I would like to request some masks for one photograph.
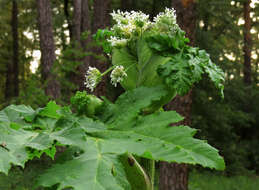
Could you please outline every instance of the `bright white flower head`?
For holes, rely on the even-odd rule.
[[[179,29],[179,27],[177,23],[176,17],[176,13],[175,9],[171,8],[172,9],[166,8],[164,12],[159,13],[154,19],[154,24],[158,26],[159,27],[161,27],[161,24],[164,24],[169,26],[170,31],[174,32]]]
[[[112,47],[118,46],[122,47],[120,46],[125,46],[126,45],[128,40],[126,39],[120,38],[122,39],[112,36],[111,35],[110,39],[106,40],[109,42],[110,42]]]
[[[147,15],[141,12],[142,11],[136,12],[137,11],[126,12],[122,12],[119,10],[118,9],[116,13],[114,10],[112,14],[111,12],[111,15],[116,22],[116,23],[112,29],[113,30],[115,31],[118,30],[125,36],[126,36],[130,37],[134,31],[135,31],[139,28],[143,29],[141,30],[145,30],[150,26],[151,22],[149,20],[149,15]]]
[[[86,87],[87,88],[89,88],[92,92],[94,89],[101,80],[102,76],[101,77],[101,73],[97,68],[91,67],[89,67],[89,68],[86,75],[85,76],[85,83],[84,83]]]
[[[116,66],[111,73],[110,78],[111,76],[111,83],[116,87],[119,82],[123,81],[123,80],[127,75],[125,71],[123,66]]]

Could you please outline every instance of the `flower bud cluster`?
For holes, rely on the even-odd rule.
[[[111,29],[115,34],[116,36],[120,36],[120,38],[117,38],[113,36],[108,39],[108,43],[109,41],[113,47],[116,46],[126,45],[126,43],[133,35],[138,34],[139,34],[147,29],[151,24],[149,20],[149,15],[144,14],[140,11],[138,12],[134,11],[128,12],[123,12],[119,10],[115,11],[114,10],[111,14],[112,18],[114,19],[116,23]]]
[[[127,75],[125,71],[123,66],[116,66],[111,73],[110,78],[111,76],[111,82],[116,88],[117,84],[118,83],[124,80],[124,79]]]
[[[156,28],[162,32],[164,31],[174,33],[180,29],[177,23],[176,16],[176,11],[172,8],[173,9],[166,8],[164,12],[159,13],[154,19],[154,24],[155,28]]]
[[[126,39],[120,38],[113,36],[111,36],[110,39],[106,40],[111,44],[112,47],[121,47],[126,46],[128,40]]]
[[[89,68],[86,75],[85,76],[85,83],[84,83],[86,87],[87,88],[89,88],[92,92],[94,89],[101,80],[102,78],[101,72],[96,68],[94,67],[89,67]]]
[[[166,8],[164,12],[160,13],[155,17],[153,22],[152,23],[149,19],[149,15],[147,15],[140,11],[138,12],[134,11],[128,12],[123,12],[119,10],[115,11],[114,10],[111,14],[112,18],[114,19],[116,23],[111,29],[114,32],[115,36],[111,36],[108,40],[112,47],[121,47],[126,46],[128,41],[134,36],[138,36],[142,34],[145,30],[150,29],[151,32],[153,28],[155,32],[162,32],[174,34],[180,29],[177,23],[176,18],[176,13],[174,9],[172,8],[173,9]]]
[[[147,15],[140,11],[138,12],[134,11],[128,12],[121,12],[119,9],[117,12],[113,11],[113,13],[111,13],[112,18],[116,21],[116,23],[112,29],[113,30],[114,30],[118,27],[121,31],[123,33],[121,34],[126,36],[131,35],[131,33],[138,29],[138,28],[142,28],[144,31],[151,23],[149,20],[149,15]]]

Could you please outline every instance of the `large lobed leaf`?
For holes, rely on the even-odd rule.
[[[107,153],[102,151],[100,143],[101,140],[94,138],[88,138],[83,149],[84,153],[79,156],[60,164],[56,164],[38,179],[38,184],[42,186],[49,187],[59,183],[58,190],[70,187],[74,188],[76,190],[83,190],[87,189],[96,190],[127,190],[131,189],[129,184],[126,179],[126,175],[124,171],[122,165],[114,154]]]
[[[134,121],[137,117],[141,113],[142,109],[146,108],[156,101],[158,101],[163,97],[167,95],[167,91],[161,86],[157,87],[151,88],[144,87],[141,87],[134,90],[128,91],[123,94],[116,100],[115,104],[111,104],[104,109],[101,118],[101,120],[112,127],[116,127],[118,126],[121,128],[127,127],[131,127],[130,122]]]
[[[121,83],[124,89],[131,90],[141,86],[153,87],[154,86],[163,84],[162,79],[158,75],[156,71],[159,65],[163,64],[170,60],[170,58],[158,55],[159,54],[154,54],[150,48],[144,38],[136,41],[136,55],[133,55],[127,47],[121,48],[114,48],[112,55],[112,65],[123,65],[126,70],[127,76]]]
[[[213,63],[210,59],[209,55],[203,50],[199,50],[198,48],[194,48],[186,46],[182,51],[187,53],[178,53],[173,55],[169,61],[165,64],[159,66],[157,71],[167,85],[171,88],[175,89],[179,95],[183,95],[187,93],[191,88],[194,83],[200,81],[204,73],[207,73],[211,80],[220,91],[222,98],[223,96],[223,92],[224,88],[223,84],[224,80],[224,74],[222,70]]]
[[[3,172],[7,174],[12,165],[18,165],[24,167],[24,164],[35,156],[39,156],[44,152],[53,158],[54,158],[55,153],[47,150],[53,148],[55,141],[59,142],[59,144],[64,145],[75,145],[80,147],[82,145],[84,134],[82,128],[75,128],[68,126],[62,129],[58,130],[54,130],[54,124],[52,125],[53,129],[51,129],[47,126],[41,126],[44,125],[48,125],[50,117],[57,116],[57,105],[53,102],[51,102],[43,109],[37,114],[32,108],[25,106],[18,106],[12,105],[8,107],[1,111],[1,115],[4,116],[0,118],[0,172]],[[46,130],[27,130],[33,128],[32,125],[31,120],[25,119],[28,117],[33,115],[36,125],[41,127]],[[42,113],[47,116],[49,117],[42,117]],[[54,121],[56,122],[51,121],[55,124],[58,120]],[[12,127],[16,125],[16,128]]]
[[[130,184],[124,166],[126,162],[121,162],[120,156],[129,153],[150,159],[181,163],[199,164],[205,167],[214,168],[221,170],[224,169],[224,160],[219,156],[218,151],[203,141],[193,138],[196,131],[186,126],[170,126],[171,123],[176,123],[184,119],[174,111],[162,112],[158,112],[147,115],[144,110],[166,94],[166,91],[161,87],[152,88],[142,87],[125,93],[119,97],[115,104],[110,103],[99,117],[102,120],[95,120],[82,116],[73,115],[68,108],[61,108],[53,102],[48,104],[46,108],[41,109],[32,114],[35,118],[30,122],[25,120],[20,112],[22,123],[18,118],[18,122],[21,127],[17,129],[10,128],[11,122],[5,119],[0,120],[0,171],[7,173],[12,164],[22,166],[30,157],[27,149],[32,150],[44,151],[56,146],[56,141],[61,144],[71,147],[76,147],[76,152],[69,148],[70,155],[67,159],[62,159],[42,174],[38,181],[38,185],[49,187],[58,184],[58,189],[71,188],[78,190],[88,189],[95,190],[112,190],[116,189],[135,190],[135,186]],[[42,126],[38,129],[33,131],[23,129],[23,121],[27,125],[31,125]],[[49,119],[51,119],[51,125],[47,127],[43,125],[49,125]],[[138,177],[144,177],[140,173]],[[133,165],[137,165],[136,161]]]
[[[112,130],[105,130],[91,133],[91,136],[100,139],[100,146],[103,152],[108,153],[125,154],[123,153],[129,152],[148,159],[159,160],[171,162],[195,164],[199,164],[205,167],[214,168],[221,170],[225,168],[223,159],[218,155],[218,151],[203,141],[193,138],[196,131],[186,126],[171,127],[169,124],[181,121],[183,118],[174,111],[157,113],[146,116],[139,116],[131,126],[127,128],[118,126]]]
[[[18,165],[24,167],[25,162],[28,160],[28,156],[26,150],[26,145],[30,140],[30,139],[34,137],[35,133],[22,130],[17,130],[19,131],[10,128],[7,123],[0,123],[0,172],[4,172],[6,175],[11,167],[11,164]]]

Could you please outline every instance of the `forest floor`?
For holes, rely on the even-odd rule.
[[[259,176],[254,175],[246,176],[233,176],[229,177],[213,173],[214,172],[200,172],[194,171],[190,173],[189,178],[189,190],[259,190]]]

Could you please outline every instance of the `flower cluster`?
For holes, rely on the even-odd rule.
[[[121,12],[119,9],[117,12],[113,11],[113,13],[111,13],[112,18],[116,21],[116,23],[113,27],[112,30],[118,33],[119,33],[127,38],[130,38],[132,34],[133,33],[139,29],[140,29],[143,31],[147,29],[150,25],[151,23],[149,20],[149,15],[147,15],[141,12],[142,11],[136,12],[137,11],[125,12]]]
[[[119,82],[123,81],[123,80],[127,75],[125,71],[123,66],[116,66],[111,73],[110,78],[111,76],[111,83],[116,87]]]
[[[158,29],[163,30],[165,28],[169,31],[173,33],[180,29],[177,23],[176,16],[176,11],[172,8],[173,9],[166,8],[164,12],[159,13],[154,19],[154,23],[155,27],[160,28]]]
[[[128,40],[127,39],[119,38],[112,36],[111,35],[110,39],[106,40],[112,45],[110,46],[115,47],[116,46],[117,47],[121,47],[126,45]]]
[[[89,68],[86,75],[85,76],[85,83],[84,83],[86,87],[87,88],[89,88],[92,92],[94,89],[101,80],[102,78],[101,72],[96,68],[92,67],[89,67]]]

